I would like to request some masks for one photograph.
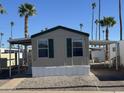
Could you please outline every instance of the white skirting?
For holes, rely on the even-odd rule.
[[[77,66],[63,66],[49,67],[32,67],[32,73],[33,77],[48,76],[65,76],[63,75],[67,76],[82,75],[89,75],[90,73],[90,65],[77,65],[79,66],[75,65]]]

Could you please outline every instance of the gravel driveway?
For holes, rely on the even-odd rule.
[[[79,86],[77,87],[84,86],[96,86],[97,81],[98,81],[96,77],[94,75],[91,75],[87,76],[54,76],[44,77],[32,78],[28,78],[21,82],[16,88],[19,89],[27,89],[25,88],[30,89],[34,89],[35,87],[35,89],[50,88],[55,88],[60,87],[58,88],[62,87],[60,88],[68,87],[72,87]]]

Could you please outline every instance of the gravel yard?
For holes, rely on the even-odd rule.
[[[54,76],[44,77],[32,78],[28,78],[21,82],[16,88],[19,89],[23,89],[27,88],[28,89],[32,89],[36,88],[36,89],[51,88],[55,88],[59,87],[60,88],[73,87],[88,86],[94,86],[98,85],[96,84],[98,80],[97,79],[94,75],[91,75],[87,76]]]
[[[17,87],[16,85],[16,89],[22,89],[26,90],[25,89],[29,90],[29,89],[33,90],[37,89],[38,90],[51,90],[49,91],[54,90],[52,91],[56,90],[60,90],[64,91],[62,90],[73,91],[80,91],[84,90],[87,91],[91,90],[89,91],[102,90],[124,90],[124,81],[120,80],[122,81],[101,81],[93,74],[92,74],[88,76],[55,76],[43,77],[31,78],[27,78],[22,81]]]

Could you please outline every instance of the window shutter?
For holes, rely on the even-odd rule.
[[[71,38],[67,38],[66,40],[67,44],[67,57],[72,57],[72,39]]]
[[[49,44],[49,58],[54,58],[54,43],[53,39],[50,39],[48,40]]]

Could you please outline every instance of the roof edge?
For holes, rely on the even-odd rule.
[[[43,34],[48,33],[55,30],[60,29],[64,29],[75,33],[82,34],[88,36],[89,36],[89,34],[84,32],[81,32],[81,31],[70,28],[62,26],[59,25],[59,26],[54,27],[42,32],[37,33],[33,35],[31,35],[31,38],[33,38]]]

